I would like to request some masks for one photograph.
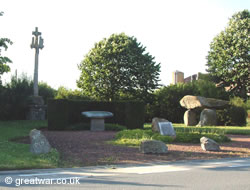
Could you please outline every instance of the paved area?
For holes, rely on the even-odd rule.
[[[225,159],[205,161],[186,161],[167,163],[155,163],[139,165],[126,165],[91,167],[78,168],[58,169],[23,170],[17,171],[0,171],[0,189],[84,189],[155,189],[159,189],[163,188],[174,189],[224,189],[225,186],[228,189],[250,189],[250,158],[240,158],[238,159]]]

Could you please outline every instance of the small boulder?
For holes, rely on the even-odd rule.
[[[202,149],[206,151],[220,151],[220,147],[219,147],[218,143],[213,140],[206,137],[202,137],[200,140],[201,146]]]
[[[196,113],[192,110],[187,110],[184,114],[184,124],[187,126],[195,126],[197,124]]]
[[[159,122],[167,122],[169,121],[163,118],[158,118],[156,117],[152,119],[152,131],[155,132],[160,132],[159,126]]]
[[[201,112],[200,116],[200,120],[199,125],[202,126],[216,126],[217,124],[216,115],[216,111],[211,109],[205,109]]]
[[[180,104],[181,106],[186,108],[189,109],[201,108],[202,109],[206,108],[221,109],[226,107],[229,103],[228,101],[221,100],[217,99],[201,97],[202,96],[196,96],[186,95],[180,100]]]
[[[29,135],[30,137],[31,143],[30,148],[30,152],[32,152],[34,154],[41,154],[50,152],[51,148],[51,147],[47,139],[46,138],[39,130],[38,130],[35,129],[31,130]]]
[[[162,153],[166,153],[168,152],[168,148],[165,143],[161,142],[163,141],[151,140],[144,140],[146,141],[142,141],[140,146],[139,148],[140,152],[145,154],[148,153],[155,153],[159,154]]]

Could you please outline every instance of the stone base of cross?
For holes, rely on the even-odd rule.
[[[44,105],[44,101],[42,97],[40,96],[30,96],[28,99],[28,112],[26,116],[27,120],[45,120],[46,118],[46,113],[47,107],[48,106]]]

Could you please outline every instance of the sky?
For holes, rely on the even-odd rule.
[[[32,32],[37,26],[44,40],[44,47],[39,54],[39,81],[45,82],[54,88],[62,86],[71,89],[77,89],[76,82],[79,78],[80,72],[77,66],[84,58],[84,57],[96,43],[114,33],[118,34],[123,32],[128,35],[136,37],[137,39],[155,59],[156,63],[161,63],[160,84],[167,85],[172,82],[172,72],[176,70],[184,72],[185,77],[201,72],[205,73],[206,69],[206,59],[209,49],[209,45],[215,36],[221,32],[227,25],[229,18],[237,12],[246,9],[250,9],[250,0],[21,0],[0,0],[0,11],[4,11],[4,15],[0,17],[0,38],[10,38],[13,43],[6,52],[2,50],[2,56],[8,56],[13,62],[11,65],[11,72],[3,75],[3,82],[8,82],[11,75],[14,75],[16,70],[19,77],[23,73],[32,78],[33,78],[34,68],[35,50],[30,48],[32,37]]]

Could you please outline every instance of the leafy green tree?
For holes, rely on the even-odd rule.
[[[207,70],[210,74],[216,78],[218,82],[224,86],[230,86],[232,91],[237,95],[242,97],[246,99],[247,95],[250,90],[250,81],[249,77],[250,65],[250,14],[248,10],[244,10],[233,15],[224,31],[215,37],[210,45],[210,50],[207,57],[208,62],[207,63],[208,68]]]
[[[1,80],[1,75],[6,72],[9,72],[10,70],[10,66],[9,68],[8,63],[12,63],[12,62],[8,57],[4,56],[1,55],[1,50],[4,49],[6,51],[8,49],[8,45],[12,45],[13,42],[10,39],[6,38],[0,38],[0,84],[2,83]],[[4,15],[3,14],[3,12],[0,12],[0,16]]]
[[[47,104],[48,99],[53,98],[55,98],[57,91],[46,83],[47,82],[39,82],[38,86],[39,90],[39,95],[43,97],[45,104]],[[32,90],[33,88],[33,80],[32,82]]]
[[[148,53],[145,52],[146,48],[139,43],[135,37],[130,37],[122,33],[120,34],[113,34],[107,40],[106,38],[95,44],[95,45],[84,58],[84,59],[78,66],[81,71],[80,79],[77,82],[77,86],[82,89],[86,95],[90,96],[93,98],[101,100],[111,101],[120,99],[121,95],[124,97],[132,97],[137,99],[146,100],[149,96],[151,92],[159,86],[158,82],[159,80],[160,65],[155,62],[153,57]]]
[[[74,90],[68,89],[62,86],[60,86],[57,91],[57,93],[55,99],[67,99],[82,100],[90,100],[90,98],[84,95],[81,91],[77,90]]]

